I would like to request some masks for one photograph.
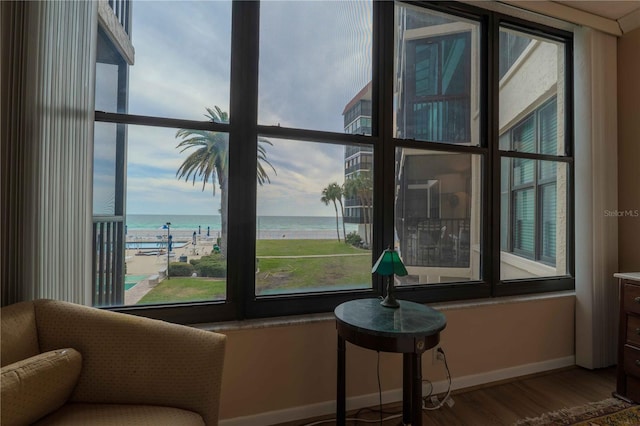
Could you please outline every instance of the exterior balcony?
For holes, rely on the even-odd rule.
[[[400,248],[404,263],[408,266],[439,268],[470,268],[470,218],[456,219],[440,219],[425,219],[406,222],[404,226],[400,228]]]

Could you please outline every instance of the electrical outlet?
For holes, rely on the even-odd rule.
[[[438,363],[439,361],[443,361],[444,359],[442,353],[440,353],[438,349],[441,347],[439,346],[437,346],[432,349],[432,364],[434,365]]]

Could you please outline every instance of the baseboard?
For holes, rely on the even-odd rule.
[[[253,415],[224,419],[219,422],[220,426],[264,426],[333,414],[336,408],[335,400],[331,400],[314,404],[261,413]],[[543,372],[575,365],[575,356],[570,356],[555,359],[476,374],[452,378],[452,390],[456,390]],[[380,402],[378,393],[349,397],[346,402],[347,410],[351,410],[374,406]],[[382,400],[383,404],[400,401],[402,397],[402,389],[395,389],[382,392]],[[441,393],[446,391],[448,387],[448,381],[433,382],[434,393]],[[425,384],[424,392],[429,392],[429,386]]]

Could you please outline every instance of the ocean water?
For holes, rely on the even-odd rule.
[[[257,221],[257,235],[258,239],[285,238],[336,238],[336,217],[296,216],[258,216]],[[207,228],[209,228],[209,235],[217,236],[220,229],[220,215],[145,215],[131,214],[126,217],[127,231],[140,231],[161,230],[166,222],[171,222],[171,230],[180,231],[198,232],[202,235],[207,235]],[[357,230],[357,224],[346,223],[345,228],[347,233]],[[342,238],[342,219],[339,218],[338,226]]]

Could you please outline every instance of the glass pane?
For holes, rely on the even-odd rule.
[[[401,148],[396,152],[396,161],[399,166],[397,173],[395,221],[396,246],[409,272],[408,276],[398,278],[403,285],[476,280],[480,279],[480,230],[481,198],[480,194],[481,156]]]
[[[228,138],[226,133],[129,125],[128,134],[126,226],[126,258],[125,305],[184,302],[207,300],[223,300],[226,296],[226,215]],[[216,165],[203,176],[199,167],[210,160]],[[167,264],[170,269],[170,278],[166,277]]]
[[[532,256],[534,251],[535,215],[535,201],[533,188],[514,192],[514,226],[513,231],[514,251],[520,251]]]
[[[550,181],[555,181],[557,176],[558,171],[559,163],[551,161],[539,161],[539,179],[541,182]]]
[[[94,125],[94,139],[93,202],[93,216],[116,215],[115,207],[116,187],[116,156],[117,152],[118,138],[122,139],[125,136],[118,132],[118,125],[113,123],[104,123],[96,122]]]
[[[394,82],[395,111],[395,137],[429,141],[462,144],[479,144],[479,122],[479,23],[413,6],[397,4],[395,14],[397,33],[395,44],[395,73],[398,77]]]
[[[95,123],[94,128],[94,165],[93,188],[93,215],[98,216],[107,216],[120,215],[123,211],[116,211],[116,182],[118,155],[123,158],[124,140],[125,142],[124,127],[115,124]],[[95,98],[95,110],[101,111],[126,112],[126,65],[116,48],[100,27],[98,31],[96,61]]]
[[[256,295],[264,295],[319,292],[372,287],[372,255],[369,247],[372,240],[372,206],[373,200],[371,147],[356,145],[338,145],[269,138],[261,138],[258,145],[265,149],[258,157],[266,176],[257,190],[257,252]]]
[[[502,158],[501,167],[502,173],[501,208],[501,279],[505,280],[522,278],[564,275],[567,273],[567,195],[568,167],[566,163],[534,160],[523,160],[531,163],[531,167],[549,171],[544,179],[532,180],[527,187],[515,188],[509,184],[508,175],[514,172],[509,170],[521,159]]]
[[[231,1],[136,1],[133,8],[131,30],[132,62],[129,61],[128,112],[132,114],[189,119],[206,121],[205,108],[218,106],[225,111],[229,111],[231,27]],[[109,107],[108,112],[116,112]]]
[[[371,105],[372,1],[305,2],[269,1],[260,5],[260,30],[259,97],[258,114],[259,124],[338,132],[371,134],[370,113]]]
[[[557,203],[557,193],[555,183],[551,183],[543,186],[541,189],[541,209],[542,213],[541,230],[541,255],[543,258],[547,258],[555,260],[556,252],[556,225]]]
[[[554,155],[558,154],[557,149],[558,142],[557,127],[557,123],[558,119],[556,110],[557,108],[556,102],[553,101],[548,103],[540,109],[538,116],[540,131],[540,147],[541,153],[545,154]]]
[[[510,175],[511,159],[507,158],[501,162],[501,182],[500,201],[501,205],[500,209],[501,215],[501,231],[500,229],[501,237],[500,242],[501,246],[501,250],[507,250],[509,242],[508,237],[508,223],[510,200]]]
[[[500,149],[556,155],[565,155],[564,138],[565,120],[564,122],[565,77],[564,44],[509,29],[500,28],[500,64],[499,105],[499,127],[501,135],[511,134],[509,142],[500,138]]]
[[[108,37],[100,25],[97,35],[96,67],[95,98],[95,110],[102,111],[117,112],[126,113],[127,87],[127,81],[126,76],[127,64],[110,37]]]
[[[534,172],[535,160],[524,159],[518,158],[513,158],[513,182],[514,186],[518,186],[531,183],[535,180]]]
[[[513,139],[512,144],[512,149],[521,152],[535,152],[536,146],[535,122],[534,117],[530,117],[512,130],[512,135]]]

